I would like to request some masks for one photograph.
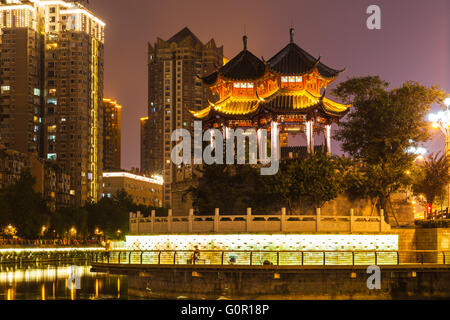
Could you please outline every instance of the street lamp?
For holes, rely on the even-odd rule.
[[[433,128],[439,128],[443,134],[445,138],[445,155],[450,158],[450,108],[449,110],[450,104],[450,97],[446,97],[443,102],[446,107],[446,111],[440,111],[436,113],[429,114],[428,119],[432,124]],[[450,183],[447,188],[448,189],[447,202],[447,207],[450,207]]]

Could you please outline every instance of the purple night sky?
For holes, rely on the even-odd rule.
[[[106,23],[105,64],[105,97],[116,99],[124,106],[122,119],[122,168],[139,167],[140,138],[139,117],[147,116],[147,42],[155,43],[157,37],[167,39],[187,25],[204,43],[214,37],[217,45],[223,45],[225,55],[230,59],[242,49],[242,37],[245,29],[248,36],[248,47],[256,56],[262,56],[267,60],[288,43],[290,25],[294,26],[296,43],[314,56],[322,55],[322,62],[334,68],[348,68],[336,81],[341,81],[353,76],[378,75],[396,87],[406,80],[414,80],[429,86],[435,84],[450,92],[450,1],[446,0],[279,0],[229,0],[225,1],[203,0],[90,0],[89,8]],[[367,30],[366,25],[366,7],[374,3],[381,7],[382,30]],[[444,146],[440,132],[436,132],[426,147],[431,151],[441,150]],[[339,146],[335,143],[333,152],[339,152]]]

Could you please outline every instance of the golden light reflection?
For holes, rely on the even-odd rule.
[[[95,298],[98,298],[99,294],[99,281],[100,280],[96,279],[95,284]]]
[[[70,290],[71,300],[75,300],[76,296],[76,290],[75,286],[76,288],[75,284],[72,284],[72,288]]]
[[[118,294],[117,297],[119,300],[120,296],[120,278],[118,278],[117,281]]]
[[[8,288],[7,291],[7,300],[14,300],[14,289],[12,288]]]
[[[41,289],[41,299],[44,300],[45,300],[45,284],[42,284]]]

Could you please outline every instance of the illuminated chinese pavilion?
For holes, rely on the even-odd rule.
[[[201,80],[219,97],[217,102],[209,102],[209,106],[199,111],[189,110],[195,120],[201,120],[206,126],[223,129],[232,128],[265,128],[269,129],[276,125],[280,132],[281,146],[285,145],[288,132],[303,132],[306,136],[308,152],[312,152],[314,148],[314,133],[323,133],[325,137],[326,152],[331,152],[331,124],[337,121],[346,114],[350,106],[338,103],[325,97],[325,93],[321,94],[321,89],[327,87],[344,70],[335,70],[322,63],[320,57],[316,59],[293,42],[293,29],[290,29],[290,43],[268,61],[259,59],[247,49],[247,36],[243,37],[244,49],[226,64]]]

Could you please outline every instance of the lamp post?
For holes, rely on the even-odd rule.
[[[437,112],[438,113],[433,113],[428,116],[429,121],[431,121],[434,128],[439,128],[443,134],[445,138],[445,155],[450,158],[450,108],[449,110],[450,104],[450,97],[447,97],[444,101],[444,105],[446,106],[446,110]],[[447,208],[450,208],[450,184],[448,184],[447,189]]]

